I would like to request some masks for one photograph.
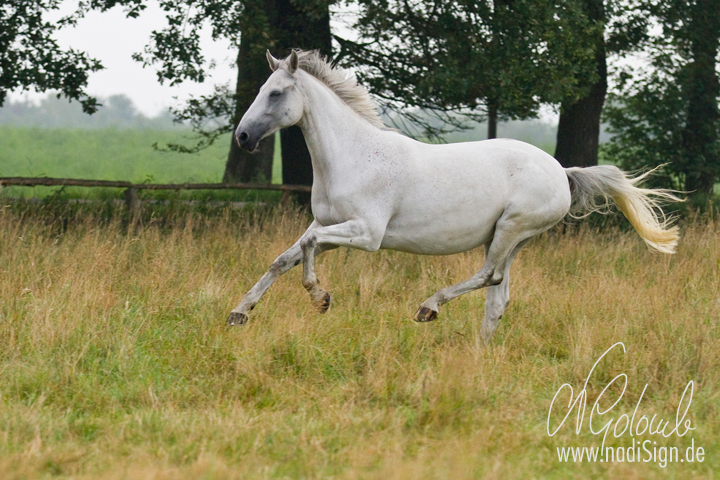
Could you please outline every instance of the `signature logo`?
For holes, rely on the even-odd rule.
[[[579,435],[586,427],[592,435],[602,435],[602,449],[608,434],[612,431],[614,437],[619,438],[627,433],[632,437],[648,434],[667,438],[673,435],[683,437],[690,431],[695,430],[690,419],[686,418],[693,398],[694,384],[692,380],[688,382],[679,401],[674,419],[666,419],[656,414],[643,414],[637,418],[648,384],[645,385],[631,414],[617,411],[628,387],[628,376],[624,373],[618,374],[607,383],[592,405],[586,423],[586,412],[588,400],[587,388],[599,363],[614,349],[619,348],[625,353],[626,348],[623,342],[617,342],[609,348],[597,359],[585,380],[583,387],[576,395],[573,386],[568,383],[563,384],[557,391],[550,405],[547,420],[547,432],[550,437],[554,436],[571,416],[575,412],[575,432]],[[613,384],[618,389],[622,387],[621,394],[613,401],[610,397]],[[552,422],[553,413],[562,415],[564,409],[565,415],[557,425]],[[613,402],[606,409],[600,406]],[[565,407],[563,400],[569,397]]]

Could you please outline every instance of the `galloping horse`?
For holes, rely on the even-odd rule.
[[[512,260],[531,238],[549,229],[569,214],[604,210],[611,198],[650,247],[663,253],[673,253],[678,240],[677,227],[670,226],[658,206],[658,200],[679,200],[667,191],[644,189],[634,186],[646,176],[632,178],[613,166],[563,169],[553,157],[533,146],[510,138],[442,145],[423,144],[384,126],[367,91],[344,71],[330,66],[317,52],[294,51],[283,61],[266,54],[272,73],[241,120],[234,135],[241,146],[252,152],[260,140],[284,127],[300,125],[312,158],[313,179],[311,207],[315,219],[295,244],[279,256],[228,317],[228,325],[245,324],[251,311],[276,278],[303,262],[302,284],[322,314],[330,305],[330,294],[319,286],[314,267],[314,256],[324,251],[342,246],[373,252],[381,248],[428,255],[456,254],[484,245],[486,253],[484,265],[473,278],[442,289],[423,302],[413,318],[420,323],[435,320],[440,306],[461,294],[487,287],[482,337],[489,342],[509,301],[509,271]]]

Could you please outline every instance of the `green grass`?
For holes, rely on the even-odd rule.
[[[157,141],[160,145],[186,140],[191,132],[177,131],[128,130],[109,129],[105,130],[75,130],[11,127],[3,125],[0,129],[0,176],[63,177],[140,182],[150,180],[161,183],[186,182],[220,182],[223,173],[229,142],[219,141],[207,150],[197,154],[184,154],[154,150],[151,145]]]
[[[38,206],[13,203],[0,207],[0,469],[3,478],[156,479],[327,478],[347,479],[596,478],[713,478],[720,467],[720,418],[718,414],[720,374],[720,250],[718,222],[700,220],[684,226],[679,252],[672,258],[649,253],[637,235],[612,228],[561,227],[531,243],[513,264],[512,299],[491,347],[478,349],[474,340],[484,304],[482,292],[465,295],[444,306],[435,322],[418,325],[409,320],[420,302],[437,289],[473,275],[482,263],[482,251],[444,257],[423,257],[385,251],[370,254],[341,248],[318,257],[317,274],[334,299],[327,314],[317,314],[300,282],[300,268],[276,281],[243,327],[225,328],[224,318],[273,260],[299,236],[310,220],[298,211],[267,210],[159,211],[146,207],[139,226],[129,227],[120,206],[59,206],[51,202]],[[552,396],[564,382],[580,388],[595,360],[614,342],[624,341],[628,352],[612,354],[587,388],[592,402],[614,375],[627,373],[628,391],[612,417],[632,410],[647,383],[640,413],[674,420],[679,397],[689,380],[696,382],[688,417],[696,429],[683,438],[642,437],[664,444],[686,446],[691,438],[707,452],[704,463],[660,465],[649,463],[559,463],[555,447],[597,445],[599,438],[566,425],[557,436],[549,438],[544,428]]]
[[[195,154],[187,154],[155,150],[152,146],[156,142],[160,145],[171,143],[191,144],[191,131],[108,129],[100,130],[58,129],[0,126],[0,176],[55,177],[106,180],[123,180],[138,183],[181,183],[186,182],[217,183],[222,180],[230,141],[230,137],[220,139],[207,149]],[[73,188],[63,189],[64,197],[96,198],[121,197],[123,193],[117,189],[106,190]],[[41,187],[27,188],[7,188],[5,195],[15,197],[21,196],[42,198],[57,193],[60,187],[45,188]],[[190,193],[185,192],[184,197],[229,199],[246,198],[241,193],[218,192]],[[281,183],[280,142],[276,142],[276,157],[273,172],[273,183]],[[274,198],[275,194],[265,194]],[[168,196],[164,193],[158,196]]]

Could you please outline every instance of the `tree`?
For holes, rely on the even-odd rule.
[[[161,0],[160,6],[166,13],[168,25],[165,29],[153,31],[150,41],[142,53],[135,54],[134,58],[146,65],[156,65],[159,82],[173,85],[188,80],[203,82],[209,65],[202,54],[199,41],[199,30],[205,25],[210,26],[213,39],[228,38],[238,49],[236,63],[238,76],[233,90],[229,85],[217,85],[213,94],[191,98],[184,107],[174,109],[173,113],[179,121],[188,121],[199,136],[199,142],[189,147],[182,145],[167,145],[170,149],[183,152],[193,152],[203,149],[234,130],[266,78],[267,66],[265,59],[265,51],[270,41],[267,32],[271,30],[267,12],[269,2],[264,0],[224,1],[220,0],[199,2],[188,0],[179,1]],[[223,181],[255,181],[262,179],[267,181],[271,178],[274,149],[273,138],[264,139],[257,153],[251,154],[241,149],[231,137]],[[120,2],[110,0],[98,1],[91,6],[105,11]],[[125,5],[128,0],[121,0]]]
[[[168,145],[173,150],[191,152],[204,148],[234,130],[270,73],[265,57],[266,49],[270,49],[276,56],[286,57],[291,48],[319,49],[328,56],[331,52],[331,44],[328,0],[206,0],[199,2],[192,0],[160,0],[160,5],[166,13],[168,25],[165,29],[153,32],[149,45],[133,57],[145,65],[158,66],[158,81],[176,84],[186,80],[204,81],[208,65],[202,54],[199,42],[199,29],[206,24],[211,28],[213,38],[228,38],[238,49],[237,61],[238,76],[234,89],[226,85],[216,86],[214,94],[189,99],[185,106],[173,111],[178,120],[188,121],[199,136],[199,141],[190,147],[182,145]],[[269,181],[271,177],[274,143],[271,137],[262,141],[257,153],[249,154],[231,140],[223,181],[252,181],[260,178]],[[312,169],[309,154],[300,130],[291,128],[281,133],[283,156],[283,183],[312,184]],[[79,14],[91,8],[106,10],[117,5],[144,9],[144,0],[91,0],[83,5]],[[309,201],[309,195],[300,200]]]
[[[231,97],[235,103],[231,106],[233,113],[229,122],[226,120],[227,129],[220,127],[223,134],[227,130],[234,132],[244,113],[248,109],[267,77],[268,69],[263,46],[267,43],[267,33],[271,28],[267,13],[269,1],[246,0],[244,10],[239,18],[239,26],[241,34],[236,62],[238,74],[234,93]],[[272,167],[274,155],[274,137],[263,139],[254,155],[241,149],[231,134],[230,148],[223,178],[223,182],[240,181],[248,181],[263,179],[269,182],[272,177]]]
[[[575,0],[510,0],[445,2],[440,0],[398,1],[360,0],[361,12],[356,26],[360,34],[359,42],[338,38],[341,48],[339,56],[345,64],[360,65],[359,78],[392,110],[402,110],[407,106],[431,111],[457,127],[457,117],[450,113],[459,110],[474,120],[490,119],[489,134],[493,137],[496,120],[529,118],[536,115],[541,103],[558,103],[563,99],[581,97],[594,75],[594,45],[588,39],[596,26],[588,22]],[[406,115],[427,130],[429,125],[418,116],[405,110]],[[429,133],[440,133],[438,129]]]
[[[605,100],[607,89],[607,62],[606,58],[605,29],[606,17],[604,0],[580,0],[581,7],[590,22],[597,26],[589,31],[594,53],[595,75],[589,86],[586,94],[579,98],[570,97],[563,99],[560,108],[560,114],[558,126],[555,157],[564,167],[597,165],[601,114]]]
[[[591,33],[591,40],[594,46],[596,75],[588,86],[586,95],[579,98],[563,99],[560,110],[555,156],[564,167],[597,165],[598,160],[601,119],[608,89],[608,55],[623,57],[628,53],[638,51],[645,43],[649,26],[649,8],[644,1],[626,0],[578,0],[586,16],[596,27]]]
[[[278,55],[285,56],[291,48],[300,47],[306,50],[317,49],[322,54],[330,57],[332,53],[332,40],[330,26],[329,2],[325,0],[275,0],[273,8],[269,10],[274,29],[277,47],[274,49]],[[311,158],[300,127],[294,126],[280,132],[281,138],[283,183],[299,185],[312,185],[313,177]],[[310,193],[294,193],[295,200],[302,205],[308,205],[310,201]]]
[[[718,55],[720,51],[720,0],[665,1],[649,0],[638,3],[655,23],[663,28],[660,33],[645,32],[644,45],[649,61],[647,66],[629,66],[619,70],[617,93],[612,94],[605,115],[614,136],[605,153],[629,169],[666,164],[658,180],[665,185],[693,192],[701,203],[713,192],[714,184],[720,180],[720,83],[718,79]]]
[[[626,52],[636,50],[641,44],[648,26],[647,12],[633,4],[633,0],[577,0],[588,21],[596,27],[589,31],[589,40],[594,48],[595,74],[586,87],[586,93],[579,98],[567,98],[562,101],[560,108],[560,115],[557,133],[555,158],[565,167],[598,165],[599,141],[602,114],[608,88],[608,55],[623,56]]]
[[[91,58],[87,54],[70,49],[65,50],[61,49],[52,35],[61,28],[73,24],[73,19],[69,17],[63,18],[56,22],[49,22],[46,18],[48,12],[58,9],[61,0],[42,0],[36,1],[13,0],[4,2],[0,8],[0,107],[2,106],[9,90],[17,89],[32,89],[42,92],[49,90],[59,90],[58,96],[80,101],[85,112],[92,113],[96,111],[98,106],[97,100],[85,92],[89,73],[102,69],[100,62]]]
[[[164,129],[173,128],[173,118],[168,112],[150,119],[137,111],[131,99],[124,95],[112,95],[106,98],[98,97],[97,99],[103,107],[91,116],[84,112],[81,104],[57,98],[54,94],[49,94],[37,102],[26,99],[8,102],[0,110],[0,124],[8,124],[47,128],[66,128],[97,129],[101,128]]]

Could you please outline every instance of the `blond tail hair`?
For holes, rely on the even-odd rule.
[[[679,237],[678,227],[672,225],[673,219],[666,216],[662,211],[661,203],[669,201],[683,201],[668,190],[640,188],[636,186],[649,176],[654,170],[632,178],[616,167],[608,165],[583,168],[575,167],[564,169],[570,181],[572,200],[570,215],[576,218],[581,218],[592,212],[609,213],[610,199],[615,203],[650,248],[663,253],[671,254],[675,252]]]

